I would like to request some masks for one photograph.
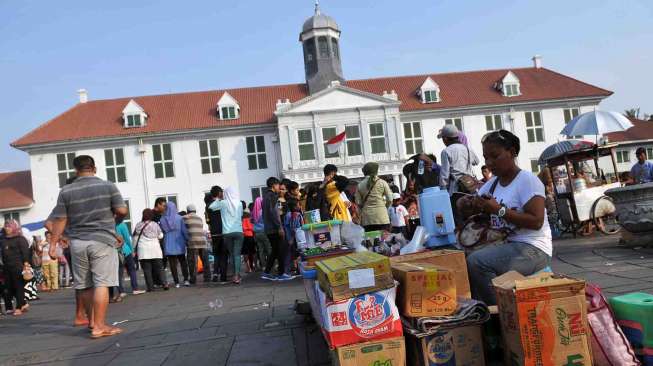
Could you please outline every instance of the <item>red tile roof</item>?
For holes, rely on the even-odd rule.
[[[640,141],[643,140],[653,140],[653,121],[646,121],[633,118],[629,118],[634,126],[627,130],[626,131],[609,133],[607,136],[610,142]]]
[[[18,171],[16,172],[12,172],[0,173],[0,209],[18,208],[30,206],[33,202],[31,175],[31,171]]]
[[[270,123],[277,121],[274,115],[277,100],[287,98],[295,102],[307,96],[305,84],[282,85],[161,95],[91,101],[79,104],[30,132],[12,143],[16,147],[54,142],[184,130]],[[544,68],[507,69],[380,78],[347,81],[346,86],[380,95],[385,91],[395,90],[401,102],[400,111],[431,110],[479,105],[507,104],[517,102],[534,101],[580,97],[605,97],[611,95],[611,91],[599,88]],[[148,114],[147,126],[140,128],[123,128],[122,111],[130,99],[134,99]],[[217,101],[226,90],[239,102],[241,112],[238,119],[221,121],[216,116]],[[513,71],[520,80],[521,96],[506,98],[493,87],[509,71]],[[429,75],[440,86],[441,103],[422,104],[416,92]]]

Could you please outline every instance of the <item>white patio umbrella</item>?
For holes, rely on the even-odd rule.
[[[633,127],[633,124],[623,115],[617,112],[596,110],[594,111],[581,114],[570,121],[560,133],[560,134],[568,136],[589,135],[601,135],[612,132],[623,131]]]

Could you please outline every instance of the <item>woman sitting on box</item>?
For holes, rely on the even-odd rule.
[[[545,207],[545,192],[544,185],[533,173],[520,169],[516,163],[520,148],[519,138],[507,130],[499,130],[486,134],[482,139],[483,153],[486,165],[490,168],[494,176],[480,188],[477,196],[468,196],[459,203],[458,207],[466,214],[484,213],[490,215],[492,228],[497,229],[508,229],[509,234],[504,242],[490,244],[471,253],[467,258],[467,262],[473,297],[490,305],[496,305],[496,298],[492,283],[492,279],[509,271],[514,270],[524,275],[531,275],[545,268],[550,264],[552,253],[552,240]]]

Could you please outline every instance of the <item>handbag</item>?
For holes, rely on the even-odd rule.
[[[467,174],[462,174],[457,181],[457,185],[458,191],[463,193],[472,194],[476,193],[478,188],[479,184],[478,180],[473,175]],[[468,155],[467,158],[467,172],[471,169],[470,151],[468,146],[466,145]]]
[[[382,178],[377,178],[377,179],[373,181],[368,190],[359,207],[360,210],[362,210],[367,201],[372,190],[375,186],[377,182]]]
[[[505,241],[510,234],[514,232],[512,229],[505,227],[498,229],[492,227],[490,215],[484,214],[478,214],[472,216],[467,219],[458,233],[458,243],[466,249],[477,249],[481,246],[497,242]],[[493,196],[493,194],[500,179],[496,178],[489,191],[489,195]]]
[[[588,322],[591,333],[591,342],[593,358],[593,365],[602,366],[629,366],[642,365],[637,358],[634,351],[621,328],[617,323],[608,303],[597,285],[587,283],[585,289],[585,294],[587,302],[587,314]]]

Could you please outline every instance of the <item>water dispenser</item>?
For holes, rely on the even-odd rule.
[[[457,241],[455,233],[455,226],[449,193],[437,187],[430,187],[424,189],[419,196],[419,200],[420,222],[430,236],[426,244],[427,247],[438,247],[452,245],[456,245]]]

